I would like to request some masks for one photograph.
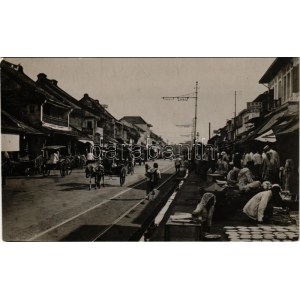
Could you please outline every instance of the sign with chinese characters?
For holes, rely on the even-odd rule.
[[[262,108],[262,102],[247,102],[247,111],[250,113],[257,112],[261,112]]]

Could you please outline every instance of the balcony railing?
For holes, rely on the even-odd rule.
[[[60,126],[64,126],[67,127],[68,125],[68,120],[67,120],[60,118],[43,114],[43,121],[47,123],[56,125]]]

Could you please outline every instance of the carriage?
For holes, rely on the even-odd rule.
[[[72,172],[73,166],[73,162],[75,159],[70,156],[68,157],[64,157],[60,159],[59,159],[57,163],[52,163],[48,161],[50,160],[45,160],[45,161],[42,167],[42,173],[44,177],[48,177],[50,174],[51,170],[59,170],[61,177],[65,177],[66,175],[70,175]],[[50,157],[51,154],[55,152],[59,151],[65,148],[65,146],[55,145],[51,146],[46,146],[42,149],[46,155],[46,156]]]
[[[100,188],[100,184],[101,178],[103,183],[103,187],[104,185],[105,176],[110,178],[115,177],[119,178],[121,188],[124,184],[128,173],[133,174],[134,172],[134,165],[132,161],[129,156],[129,152],[121,153],[122,149],[121,151],[118,147],[116,150],[116,156],[110,158],[107,154],[107,150],[103,149],[101,159],[97,161],[91,163],[86,166],[86,178],[90,178],[90,185],[89,189],[91,189],[91,178],[95,177],[95,188]]]

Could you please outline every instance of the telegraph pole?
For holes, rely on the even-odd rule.
[[[197,124],[197,110],[198,94],[198,81],[196,82],[195,93],[195,120],[194,135],[194,139],[196,145],[196,140]]]
[[[162,97],[163,100],[174,100],[176,99],[178,101],[187,101],[190,99],[195,99],[195,115],[193,124],[194,126],[192,134],[193,136],[193,142],[196,143],[197,135],[197,114],[198,96],[198,81],[196,82],[195,91],[195,96],[190,96],[182,95],[184,96],[166,97]],[[181,125],[179,126],[185,127],[185,125]]]
[[[234,91],[235,102],[235,106],[234,119],[234,145],[236,141],[236,99],[237,91]]]

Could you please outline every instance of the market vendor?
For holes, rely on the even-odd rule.
[[[201,217],[202,222],[204,229],[204,231],[209,232],[211,228],[213,215],[216,202],[216,197],[214,194],[207,192],[208,193],[204,193],[196,208],[191,214],[195,217]]]
[[[246,204],[243,209],[243,212],[250,218],[259,222],[267,221],[272,217],[273,213],[273,207],[274,203],[282,202],[282,200],[280,196],[281,188],[278,184],[273,184],[271,190],[264,191],[257,194],[250,199]]]
[[[227,175],[227,183],[229,186],[233,186],[237,185],[238,181],[238,175],[240,171],[240,169],[232,162],[230,162],[229,165],[230,170]]]
[[[261,185],[260,181],[254,181],[252,171],[254,165],[253,161],[248,161],[246,167],[241,169],[238,175],[237,181],[238,179],[238,185],[240,192],[244,192],[245,193],[258,191],[260,189]]]

